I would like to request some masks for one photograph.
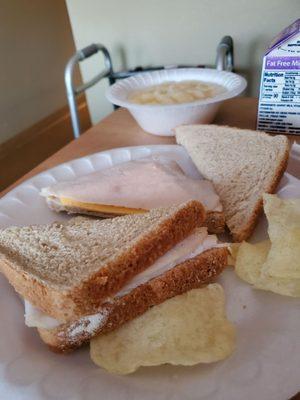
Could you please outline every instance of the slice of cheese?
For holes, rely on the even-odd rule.
[[[133,208],[117,206],[100,204],[94,203],[82,202],[72,199],[65,197],[60,197],[59,200],[61,205],[69,207],[73,207],[83,209],[81,210],[96,212],[100,214],[118,215],[135,214],[140,213],[144,213],[149,210],[137,208]]]

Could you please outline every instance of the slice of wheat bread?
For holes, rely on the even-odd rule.
[[[167,299],[201,286],[213,280],[216,276],[220,274],[227,265],[228,250],[224,247],[219,247],[208,250],[189,260],[182,263],[165,273],[137,287],[123,297],[112,299],[102,305],[101,312],[80,319],[71,323],[64,324],[54,329],[38,329],[40,335],[43,341],[53,350],[57,352],[68,352],[77,348],[90,340],[94,336],[114,330],[123,324],[142,314],[151,307],[161,303]]]
[[[68,206],[60,204],[55,198],[55,200],[50,197],[46,199],[48,205],[51,210],[58,212],[65,212],[71,215],[74,214],[79,214],[93,216],[103,218],[112,218],[117,216],[121,216],[121,215],[87,210],[80,207]],[[223,211],[206,211],[206,219],[203,225],[208,228],[208,232],[214,234],[220,233],[224,232],[225,228],[225,216]]]
[[[11,227],[0,231],[0,270],[8,279],[18,293],[32,304],[40,309],[48,315],[61,321],[69,321],[96,312],[104,299],[114,294],[135,275],[149,266],[158,258],[187,236],[197,227],[201,226],[205,219],[205,211],[200,202],[191,201],[178,206],[165,209],[154,209],[147,213],[138,215],[132,215],[103,220],[85,217],[77,217],[64,224],[58,223],[43,226]]]
[[[207,179],[212,181],[221,199],[224,208],[226,223],[232,234],[234,240],[239,242],[249,237],[253,231],[262,208],[262,194],[267,193],[273,193],[277,186],[286,168],[289,154],[289,145],[287,137],[280,135],[272,136],[262,132],[221,126],[207,125],[187,125],[178,127],[175,131],[177,142],[185,147],[199,171]]]

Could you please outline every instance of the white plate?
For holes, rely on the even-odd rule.
[[[227,360],[209,365],[200,365],[193,367],[176,367],[166,366],[141,369],[133,375],[122,377],[110,375],[91,363],[87,347],[67,356],[58,355],[50,352],[40,340],[36,331],[24,326],[23,305],[4,277],[0,276],[0,399],[61,399],[150,400],[162,399],[183,400],[202,399],[225,400],[256,399],[285,400],[293,395],[299,390],[300,340],[299,300],[255,290],[235,277],[233,271],[227,270],[219,280],[226,290],[228,317],[235,323],[237,330],[237,348],[234,354]],[[36,223],[41,224],[68,218],[60,214],[49,211],[39,193],[39,189],[57,181],[69,179],[122,162],[159,153],[163,153],[178,161],[187,174],[197,176],[197,172],[183,148],[175,146],[153,146],[122,148],[95,154],[63,164],[40,174],[23,183],[0,200],[0,226],[5,227],[14,224],[20,225]],[[280,196],[300,196],[300,181],[286,173],[280,185]],[[289,167],[291,171],[299,171],[299,150],[296,145]],[[254,240],[266,234],[265,227],[262,223],[254,235]]]

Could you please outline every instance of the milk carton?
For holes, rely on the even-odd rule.
[[[261,80],[257,125],[257,129],[269,132],[295,134],[300,136],[300,18],[291,25],[285,29],[273,40],[264,57]]]

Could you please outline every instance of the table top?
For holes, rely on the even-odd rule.
[[[161,144],[171,144],[175,143],[174,137],[165,137],[152,135],[145,132],[139,127],[127,110],[123,109],[119,109],[88,130],[76,140],[74,140],[40,164],[17,181],[12,185],[0,193],[0,197],[17,185],[23,181],[40,172],[66,161],[93,153],[113,148],[131,146]],[[214,123],[221,125],[226,125],[254,129],[256,124],[257,102],[256,98],[239,97],[224,102],[220,108]],[[300,142],[300,136],[289,135],[289,140]]]

